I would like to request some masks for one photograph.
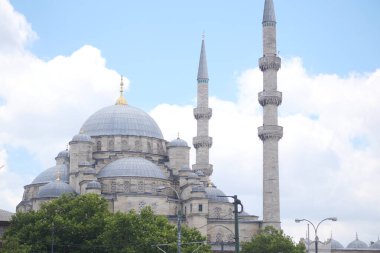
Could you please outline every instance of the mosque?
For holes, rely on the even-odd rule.
[[[133,210],[138,211],[149,205],[156,214],[167,216],[174,223],[179,213],[183,213],[183,223],[190,227],[196,228],[204,235],[215,250],[226,244],[225,250],[234,243],[234,206],[222,190],[218,189],[211,180],[213,166],[209,160],[209,151],[212,146],[212,139],[209,135],[209,121],[212,116],[212,110],[209,106],[208,86],[209,80],[206,57],[205,42],[203,37],[201,48],[197,79],[197,106],[193,111],[197,126],[197,135],[191,140],[196,152],[196,162],[190,167],[189,153],[191,149],[187,142],[179,137],[170,141],[164,139],[160,128],[151,116],[140,109],[128,104],[123,94],[123,79],[120,85],[120,95],[114,104],[100,109],[88,117],[79,130],[72,138],[67,149],[62,151],[55,157],[56,165],[43,171],[29,184],[25,186],[22,200],[17,206],[17,212],[23,212],[39,209],[42,203],[49,201],[67,193],[78,194],[94,193],[102,196],[108,201],[110,211],[115,212],[119,211],[126,212]],[[259,220],[257,216],[243,212],[239,214],[239,241],[249,240],[261,227],[269,225],[281,228],[280,213],[278,143],[283,134],[283,129],[278,124],[277,108],[282,103],[282,93],[277,90],[277,72],[281,66],[281,59],[277,56],[276,41],[276,21],[273,0],[265,0],[262,24],[263,28],[263,56],[259,60],[259,66],[263,74],[263,91],[258,94],[258,101],[263,107],[263,125],[258,128],[258,135],[263,143],[263,220]],[[332,239],[321,247],[321,251],[332,252],[365,252],[369,248],[362,243],[355,244],[358,239],[346,249],[338,242]],[[378,253],[379,241],[370,246]]]
[[[77,194],[96,193],[108,200],[110,212],[128,212],[132,210],[138,211],[148,206],[158,215],[164,215],[174,222],[178,213],[183,213],[183,223],[190,227],[197,228],[207,239],[211,245],[234,243],[234,206],[222,191],[215,186],[211,180],[213,166],[209,160],[209,151],[212,146],[212,139],[209,135],[209,121],[212,116],[212,110],[209,106],[208,84],[209,80],[206,56],[205,42],[203,37],[201,48],[197,79],[197,106],[193,111],[197,126],[197,135],[192,139],[196,154],[196,162],[190,167],[189,151],[190,147],[187,142],[179,137],[170,141],[164,139],[160,128],[151,116],[142,110],[127,103],[123,93],[123,80],[121,79],[120,94],[114,104],[101,109],[90,115],[69,142],[68,148],[62,151],[55,157],[56,165],[42,172],[29,184],[25,186],[22,200],[17,207],[18,213],[39,209],[43,203],[68,193]],[[257,216],[241,212],[239,220],[239,232],[241,240],[249,240],[259,229],[263,223]]]

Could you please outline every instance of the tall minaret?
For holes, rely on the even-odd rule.
[[[199,64],[197,80],[198,83],[197,88],[197,106],[194,110],[194,116],[197,121],[197,136],[193,138],[193,144],[196,150],[196,164],[192,165],[193,170],[198,171],[202,171],[204,175],[208,178],[212,173],[213,169],[211,164],[209,164],[209,150],[212,145],[212,138],[208,136],[209,128],[209,120],[212,115],[212,109],[208,107],[208,82],[209,80],[208,75],[206,55],[204,38],[204,34],[203,36]]]
[[[263,74],[263,91],[258,94],[259,103],[263,106],[263,126],[258,128],[258,135],[263,142],[263,218],[264,226],[270,225],[279,228],[281,227],[280,218],[279,176],[278,146],[278,142],[281,138],[283,134],[282,126],[278,126],[278,107],[282,101],[282,93],[277,90],[277,72],[281,66],[281,59],[277,56],[276,41],[276,21],[273,0],[265,0],[263,19],[262,25],[263,27],[263,56],[259,60],[259,66]]]

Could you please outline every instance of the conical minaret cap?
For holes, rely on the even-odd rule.
[[[264,12],[263,17],[263,23],[266,22],[276,22],[276,18],[275,13],[273,0],[265,0]]]
[[[197,80],[208,80],[208,72],[207,63],[205,47],[204,37],[202,40],[201,52],[200,56],[199,65],[198,71]]]

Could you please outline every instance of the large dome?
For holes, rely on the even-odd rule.
[[[98,178],[121,177],[141,177],[150,178],[167,179],[167,178],[158,166],[151,162],[145,159],[136,157],[131,157],[129,158],[125,158],[119,159],[105,166],[98,174]]]
[[[164,139],[162,133],[156,122],[145,112],[129,105],[123,105],[118,104],[106,107],[96,112],[88,118],[81,128],[81,132],[90,136],[128,135],[152,137],[160,139]]]

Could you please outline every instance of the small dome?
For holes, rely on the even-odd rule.
[[[98,175],[98,178],[113,177],[143,177],[150,178],[167,179],[167,178],[158,166],[151,162],[145,159],[138,157],[132,157],[126,158],[119,159],[107,165],[102,169]]]
[[[188,147],[188,146],[187,142],[179,138],[176,138],[178,139],[172,140],[172,141],[168,143],[167,147]]]
[[[57,165],[50,168],[42,172],[33,180],[31,184],[37,184],[48,183],[56,180],[57,177],[59,173],[59,175],[61,179],[61,181],[69,183],[69,174],[67,165],[63,164],[61,165]]]
[[[101,189],[101,184],[97,181],[92,181],[88,183],[86,187],[87,191],[89,189]]]
[[[220,202],[229,203],[228,198],[226,197],[219,197],[222,196],[226,196],[223,192],[215,187],[206,187],[205,189],[207,198],[212,202]]]
[[[60,152],[59,152],[56,158],[56,159],[59,158],[69,158],[69,151],[68,150],[64,150]]]
[[[115,135],[134,136],[142,136],[163,139],[162,132],[153,118],[143,111],[130,105],[125,105],[118,104],[109,106],[99,110],[89,117],[82,126],[81,131],[82,132],[90,136],[111,136]]]
[[[363,249],[368,248],[368,245],[364,242],[358,239],[358,237],[356,234],[356,239],[350,243],[348,244],[346,248],[349,249]]]
[[[343,249],[344,247],[339,241],[332,239],[330,241],[331,245],[331,249]]]
[[[55,180],[55,181],[49,183],[41,187],[40,187],[39,191],[37,195],[37,198],[55,198],[60,196],[63,194],[75,193],[74,189],[68,184],[59,180]]]
[[[375,243],[370,246],[371,249],[380,249],[380,239],[378,239]]]
[[[97,174],[95,169],[93,168],[87,168],[84,170],[84,174]]]
[[[91,137],[89,135],[81,133],[80,133],[76,135],[72,138],[72,142],[92,142]]]

